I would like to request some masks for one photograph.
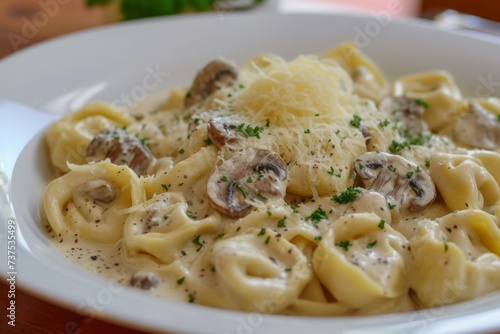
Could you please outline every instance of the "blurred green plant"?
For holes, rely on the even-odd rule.
[[[87,6],[106,5],[116,1],[119,1],[119,9],[124,20],[129,20],[150,17],[177,14],[196,11],[200,12],[212,10],[232,10],[251,7],[255,4],[263,2],[265,0],[86,0]]]

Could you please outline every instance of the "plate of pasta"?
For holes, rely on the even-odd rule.
[[[149,20],[113,26],[69,36],[23,51],[0,62],[0,100],[14,100],[38,111],[24,110],[1,128],[17,143],[27,143],[23,150],[4,148],[6,156],[18,158],[11,177],[10,193],[17,227],[19,256],[18,279],[23,286],[92,318],[100,317],[145,330],[171,332],[243,333],[301,333],[309,329],[320,332],[445,333],[492,331],[500,328],[500,83],[499,43],[439,29],[425,22],[357,15],[256,15],[229,13]],[[28,131],[22,131],[27,118],[40,120]],[[31,62],[43,58],[44,66],[33,68]]]

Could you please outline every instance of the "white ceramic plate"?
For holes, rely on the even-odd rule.
[[[61,114],[76,110],[87,101],[99,99],[111,102],[121,98],[122,94],[141,96],[146,76],[156,71],[157,85],[146,93],[189,84],[197,70],[218,55],[241,63],[256,53],[274,52],[289,58],[300,54],[321,52],[341,42],[354,39],[362,49],[376,61],[390,78],[419,70],[446,69],[453,73],[465,96],[480,95],[500,95],[500,44],[443,31],[421,22],[408,22],[385,17],[340,15],[313,15],[259,16],[229,13],[148,20],[113,26],[68,36],[22,51],[0,62],[0,166],[10,178],[14,160],[19,156],[12,175],[11,194],[17,225],[17,278],[19,284],[43,297],[64,305],[80,313],[103,318],[145,330],[198,333],[303,333],[308,331],[356,333],[368,331],[375,333],[441,333],[478,332],[500,329],[500,300],[498,294],[459,304],[411,313],[381,316],[349,318],[301,318],[232,312],[154,298],[133,289],[116,286],[71,264],[54,250],[41,232],[38,215],[39,198],[51,175],[40,131]],[[1,231],[2,245],[5,245],[6,231],[5,222],[10,215],[3,197]],[[1,275],[6,275],[6,251],[2,248],[0,261]],[[20,149],[31,139],[24,151]]]

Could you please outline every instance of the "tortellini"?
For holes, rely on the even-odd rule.
[[[86,105],[80,110],[65,117],[53,125],[48,131],[46,135],[46,141],[48,145],[51,162],[56,172],[61,173],[65,173],[69,172],[68,163],[79,164],[84,164],[87,151],[87,147],[95,135],[102,131],[117,128],[122,128],[134,123],[134,119],[129,115],[118,109],[106,103],[95,102]]]
[[[428,221],[425,226],[410,242],[412,258],[409,273],[410,286],[416,294],[420,303],[425,307],[435,307],[470,299],[498,289],[500,285],[500,231],[491,216],[479,210],[468,210],[449,214],[436,221]]]
[[[86,239],[106,243],[114,243],[121,239],[123,234],[123,224],[128,215],[127,210],[145,201],[145,192],[141,183],[135,173],[126,166],[117,166],[107,161],[80,166],[76,165],[70,165],[71,171],[51,182],[47,187],[43,195],[43,206],[51,227],[56,233],[71,236],[75,234]]]

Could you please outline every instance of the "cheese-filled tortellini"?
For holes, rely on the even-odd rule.
[[[453,123],[465,110],[466,104],[462,99],[462,95],[451,74],[445,71],[432,71],[413,74],[399,78],[394,84],[393,89],[394,96],[403,96],[422,101],[425,107],[424,118],[430,130],[437,131]]]
[[[480,160],[469,156],[449,154],[444,153],[432,155],[430,161],[430,168],[431,176],[435,183],[448,207],[452,210],[471,209],[481,209],[490,207],[495,204],[500,200],[500,188],[496,180],[482,164]]]
[[[221,240],[213,245],[195,265],[192,280],[197,280],[196,276],[202,271],[212,276],[211,285],[201,291],[213,290],[213,294],[198,293],[197,297],[204,300],[206,304],[221,303],[228,308],[252,312],[279,313],[295,300],[311,276],[311,269],[307,263],[307,259],[297,248],[278,233],[269,229],[250,228],[244,233],[230,237]]]
[[[88,240],[106,243],[114,243],[122,238],[124,221],[127,217],[129,209],[139,204],[145,200],[145,193],[143,187],[136,174],[126,166],[117,166],[107,161],[80,166],[70,165],[70,172],[51,182],[47,187],[43,195],[43,206],[51,228],[58,234],[70,236],[74,234]]]
[[[407,281],[405,263],[407,256],[407,240],[376,214],[361,213],[341,217],[333,224],[332,228],[321,241],[312,258],[315,271],[322,283],[337,301],[355,308],[382,302],[389,299],[402,297],[407,291]]]
[[[449,214],[435,221],[427,221],[425,227],[414,237],[410,241],[412,259],[410,263],[409,275],[410,285],[423,307],[434,307],[463,301],[496,290],[500,287],[500,230],[491,216],[479,210],[466,210]]]
[[[87,148],[95,135],[105,130],[111,130],[128,126],[136,122],[132,117],[119,109],[115,108],[108,104],[99,102],[86,104],[81,110],[64,117],[53,125],[48,131],[46,135],[46,141],[48,145],[51,163],[57,173],[66,173],[70,170],[67,164],[71,163],[80,165],[86,163]]]
[[[365,55],[352,43],[342,43],[337,47],[322,54],[321,57],[334,60],[342,66],[350,75],[353,81],[355,93],[362,97],[370,99],[377,102],[389,91],[389,84],[383,73],[373,61]]]

